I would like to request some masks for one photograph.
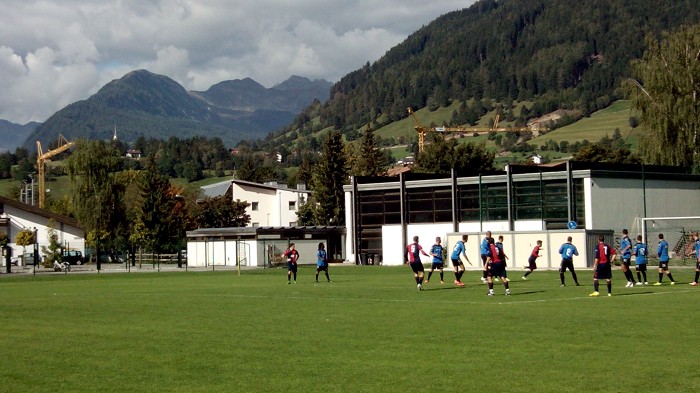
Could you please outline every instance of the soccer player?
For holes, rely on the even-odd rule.
[[[505,267],[505,261],[501,259],[501,254],[498,248],[495,244],[493,238],[489,238],[489,250],[487,262],[487,282],[489,289],[487,296],[494,296],[493,283],[493,277],[500,277],[505,288],[505,295],[508,296],[511,294],[509,287],[509,283],[506,277]]]
[[[595,297],[599,296],[599,279],[605,279],[608,292],[608,296],[612,296],[611,292],[612,288],[611,281],[611,267],[615,254],[615,250],[604,242],[604,236],[600,235],[598,239],[599,241],[594,252],[594,263],[593,267],[594,273],[594,291],[588,296]]]
[[[461,282],[461,278],[464,273],[465,268],[463,263],[460,258],[460,255],[464,255],[464,256],[469,264],[472,265],[466,253],[466,249],[465,244],[468,239],[468,235],[462,235],[462,241],[457,241],[455,245],[451,254],[451,259],[455,272],[455,279],[454,284],[461,286],[465,285]]]
[[[293,273],[294,282],[296,285],[297,271],[297,262],[299,257],[299,253],[295,248],[295,244],[291,242],[288,248],[282,255],[283,259],[285,257],[287,258],[288,276],[288,284],[291,284],[291,278]]]
[[[327,252],[326,252],[324,243],[320,242],[318,246],[317,257],[316,281],[318,284],[318,278],[320,271],[324,271],[328,282],[332,282],[329,276],[328,267]]]
[[[488,257],[490,240],[492,235],[491,231],[487,231],[484,238],[481,243],[480,248],[481,257],[483,269],[482,277],[481,279],[482,283],[487,283],[487,273],[486,264]]]
[[[536,245],[533,249],[530,255],[528,260],[529,266],[527,267],[527,271],[522,278],[523,280],[527,280],[527,276],[537,269],[536,260],[540,255],[539,252],[542,246],[542,242],[541,240],[537,240]]]
[[[560,246],[559,253],[562,257],[562,259],[559,270],[561,285],[562,287],[565,286],[565,273],[567,268],[571,272],[573,280],[575,281],[576,286],[581,286],[577,280],[577,276],[574,270],[573,260],[573,256],[578,256],[579,254],[575,245],[572,244],[572,238],[573,237],[569,236],[566,243],[564,243]]]
[[[642,274],[643,276],[643,284],[648,286],[647,277],[647,260],[646,260],[648,253],[646,244],[642,242],[642,236],[638,235],[636,239],[636,243],[634,249],[635,261],[637,276],[638,281],[636,285],[642,285]]]
[[[420,257],[421,252],[424,256],[429,256],[418,243],[419,239],[418,235],[413,237],[413,242],[407,246],[407,251],[408,259],[407,261],[410,265],[413,271],[418,290],[424,290],[422,285],[424,274],[424,269]]]
[[[658,286],[662,285],[663,275],[665,272],[671,282],[671,285],[675,285],[675,282],[669,270],[668,266],[669,262],[668,243],[664,240],[664,236],[661,232],[658,236],[659,240],[659,244],[657,250],[657,254],[659,258],[659,277],[658,282],[653,285]]]
[[[625,287],[628,288],[633,287],[635,283],[632,273],[629,268],[631,259],[632,249],[632,244],[631,240],[628,235],[628,229],[622,229],[623,236],[620,242],[620,253],[622,257],[621,269],[627,280],[628,281]]]
[[[430,255],[434,256],[433,257],[431,267],[429,272],[428,277],[425,281],[426,285],[428,283],[434,270],[439,270],[440,276],[440,283],[443,284],[444,274],[443,266],[444,266],[443,256],[443,252],[444,248],[441,244],[441,238],[436,236],[436,242],[431,248]]]
[[[689,284],[693,286],[698,286],[698,280],[700,277],[700,237],[697,231],[692,232],[692,237],[694,241],[694,248],[696,256],[696,261],[695,274],[694,281]]]
[[[505,267],[507,267],[507,260],[510,258],[505,254],[504,249],[503,242],[504,238],[502,234],[498,236],[498,241],[495,242],[495,246],[496,246],[499,252],[499,257],[501,261],[503,261]],[[494,281],[498,282],[498,278],[495,278]],[[504,274],[506,273],[504,269]]]

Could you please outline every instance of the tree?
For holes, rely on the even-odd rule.
[[[378,145],[374,135],[374,131],[369,124],[365,129],[363,138],[361,144],[352,151],[352,174],[356,176],[379,176],[386,173],[386,166],[385,156],[382,150]]]
[[[29,245],[34,244],[36,240],[34,231],[27,229],[23,229],[18,232],[15,238],[15,243],[18,245],[23,247],[23,256],[25,253],[25,247]],[[23,262],[26,264],[26,261]]]
[[[251,205],[244,201],[237,200],[233,201],[226,195],[210,198],[206,198],[198,203],[191,214],[194,218],[196,226],[202,228],[213,228],[242,227],[247,226],[250,222],[250,216],[246,212],[246,208]]]
[[[9,238],[6,232],[0,232],[0,248],[6,247],[7,246],[9,242]]]
[[[47,228],[47,233],[49,241],[49,246],[42,246],[42,253],[47,256],[44,262],[44,267],[49,267],[53,266],[53,261],[62,262],[63,258],[62,250],[58,235],[56,231],[56,222],[52,219],[50,219]]]
[[[68,172],[70,176],[72,192],[72,205],[75,216],[86,233],[88,244],[95,247],[114,248],[119,242],[124,241],[123,236],[115,236],[121,232],[126,233],[125,211],[123,203],[124,185],[117,181],[117,174],[121,169],[122,162],[119,151],[110,144],[100,141],[79,140],[73,153],[67,160]],[[100,244],[95,243],[99,238]]]
[[[672,33],[664,33],[660,42],[649,36],[646,40],[647,48],[642,59],[632,62],[632,71],[635,78],[627,81],[625,87],[634,107],[640,112],[640,123],[649,130],[640,141],[640,150],[645,161],[656,164],[684,166],[693,168],[695,172],[700,172],[700,70],[700,24],[682,28]]]
[[[168,218],[173,209],[175,202],[174,195],[169,194],[170,186],[168,177],[158,173],[157,168],[154,162],[149,160],[146,166],[146,170],[142,172],[139,181],[140,198],[139,215],[138,220],[142,222],[145,233],[146,244],[149,249],[156,253],[160,253],[171,246],[170,225]]]
[[[626,148],[614,149],[607,145],[599,143],[583,146],[574,156],[574,160],[578,161],[606,163],[629,164],[637,164],[642,161],[637,156],[633,154]]]
[[[422,153],[418,155],[415,168],[416,172],[442,174],[449,174],[453,168],[459,173],[474,173],[492,170],[495,154],[488,151],[483,143],[478,145],[473,143],[457,144],[456,139],[445,140],[442,135],[435,135],[432,143],[427,145]]]
[[[314,213],[314,220],[317,225],[333,225],[338,226],[344,224],[344,195],[343,186],[348,178],[348,171],[343,140],[339,131],[330,131],[324,141],[321,157],[312,175],[311,187],[317,205],[311,207],[315,208]]]

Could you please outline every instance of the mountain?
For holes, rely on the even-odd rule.
[[[481,108],[474,108],[474,103],[499,101],[508,111],[513,101],[527,101],[532,104],[526,113],[518,109],[511,120],[523,125],[527,120],[558,109],[575,109],[586,115],[605,107],[615,100],[622,98],[621,81],[628,77],[630,61],[641,57],[646,47],[645,36],[659,37],[661,32],[676,29],[682,25],[700,23],[700,9],[696,2],[669,0],[584,0],[573,2],[569,0],[482,0],[465,9],[445,14],[418,30],[378,60],[346,75],[331,88],[331,98],[326,105],[307,108],[287,130],[289,136],[307,129],[317,130],[332,127],[348,133],[370,122],[377,128],[407,117],[407,106],[416,109],[446,107],[455,101],[466,103],[454,112],[451,124],[465,124],[473,111],[483,115]]]
[[[231,146],[241,139],[257,139],[290,123],[296,114],[315,99],[327,100],[331,83],[323,81],[312,81],[296,76],[268,90],[250,78],[218,83],[205,92],[189,92],[172,79],[143,70],[137,70],[107,84],[88,99],[71,104],[57,112],[35,130],[24,142],[24,146],[31,149],[37,139],[44,144],[55,140],[58,134],[62,134],[69,140],[85,137],[91,139],[107,139],[111,137],[116,126],[119,138],[126,141],[133,141],[139,136],[167,139],[172,136],[183,138],[199,135],[221,138],[224,143]],[[278,86],[291,86],[288,88],[278,88]]]
[[[7,151],[14,152],[16,148],[20,146],[26,139],[29,134],[40,125],[40,123],[34,122],[30,122],[24,125],[17,124],[4,120],[0,119],[0,151]]]

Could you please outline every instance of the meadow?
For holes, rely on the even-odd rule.
[[[687,285],[694,271],[686,268],[674,271],[678,285],[623,288],[623,274],[616,272],[612,297],[591,298],[591,270],[579,272],[580,287],[575,287],[567,272],[567,287],[559,287],[558,272],[535,272],[529,281],[521,281],[519,272],[511,272],[513,296],[506,297],[498,283],[495,297],[487,297],[478,272],[467,272],[464,289],[454,286],[447,271],[442,286],[436,272],[424,291],[418,292],[409,267],[330,267],[332,283],[314,283],[312,267],[301,267],[297,284],[287,284],[285,269],[232,272],[201,272],[0,276],[0,359],[0,392],[260,392],[407,392],[430,391],[575,392],[698,391],[700,375],[697,371],[697,337],[700,290]]]

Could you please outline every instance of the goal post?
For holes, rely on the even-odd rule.
[[[655,246],[659,234],[663,234],[664,238],[669,243],[669,255],[671,259],[685,259],[690,257],[694,254],[693,242],[691,236],[692,232],[696,231],[700,231],[700,216],[687,216],[685,217],[637,217],[634,222],[634,226],[630,231],[630,236],[634,241],[637,235],[642,235],[643,242],[647,244],[650,256],[656,257]]]

